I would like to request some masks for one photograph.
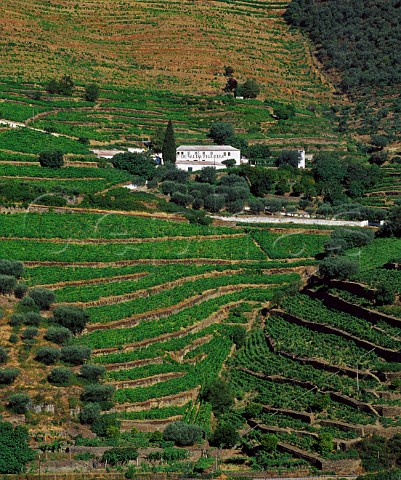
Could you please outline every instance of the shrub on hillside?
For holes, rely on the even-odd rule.
[[[36,304],[32,298],[28,297],[24,297],[19,303],[17,306],[16,311],[19,313],[24,313],[33,311],[38,312],[40,309]]]
[[[102,462],[107,462],[108,465],[114,466],[122,464],[127,464],[129,461],[138,459],[138,451],[131,447],[126,447],[124,448],[113,448],[107,451],[103,454],[101,458]]]
[[[9,318],[9,324],[14,327],[15,326],[19,326],[23,324],[25,319],[25,315],[16,313],[14,314],[12,314]]]
[[[171,202],[172,202],[178,205],[185,207],[189,205],[193,202],[194,198],[190,195],[188,194],[184,194],[180,192],[173,192],[171,196]]]
[[[6,363],[8,359],[8,354],[5,348],[4,347],[0,347],[0,363]]]
[[[233,404],[234,400],[232,393],[228,384],[224,381],[220,379],[216,379],[207,383],[204,387],[201,393],[201,399],[212,404],[212,407],[215,414],[219,415],[223,413]]]
[[[95,102],[98,100],[100,92],[98,85],[94,84],[90,84],[85,87],[85,89],[84,96],[85,100],[91,102]]]
[[[319,274],[324,278],[341,280],[345,280],[353,275],[357,274],[359,269],[358,265],[356,261],[350,258],[343,256],[337,256],[333,257],[331,256],[326,258],[320,263],[319,268]]]
[[[49,341],[57,344],[62,345],[66,343],[72,338],[72,334],[70,330],[67,328],[63,327],[59,326],[61,327],[50,327],[47,331],[44,336],[45,339]]]
[[[94,384],[92,385],[88,385],[84,390],[81,395],[81,400],[84,402],[98,403],[110,401],[112,399],[115,389],[112,385]]]
[[[37,336],[39,332],[37,328],[35,327],[27,327],[22,333],[21,335],[24,340],[31,340]]]
[[[36,305],[41,309],[49,309],[52,304],[55,300],[55,293],[51,290],[44,288],[33,288],[29,293],[29,297],[33,299]]]
[[[61,348],[61,360],[66,363],[74,365],[80,365],[87,361],[90,357],[91,351],[89,347],[82,345],[73,345],[69,346]]]
[[[86,364],[81,367],[80,372],[80,376],[81,376],[87,380],[92,381],[97,381],[101,378],[104,377],[106,370],[104,366],[100,365],[94,365]]]
[[[204,202],[204,208],[213,213],[216,213],[223,209],[225,205],[225,199],[224,195],[216,194],[212,194],[205,197]]]
[[[55,363],[59,360],[61,355],[60,350],[54,347],[48,346],[42,346],[44,347],[39,348],[36,354],[36,355],[35,359],[40,362],[45,364],[46,365],[51,365]]]
[[[4,369],[0,369],[0,385],[8,385],[12,384],[19,374],[19,370],[16,368],[2,368]]]
[[[169,424],[165,429],[163,433],[163,438],[168,441],[173,441],[178,446],[188,446],[193,445],[197,442],[202,438],[203,432],[201,428],[197,425],[191,425],[181,421],[177,421]]]
[[[17,284],[14,290],[14,295],[17,297],[15,298],[21,299],[25,296],[28,290],[28,286],[26,284],[20,283],[21,284]]]
[[[89,319],[89,315],[82,309],[78,307],[72,306],[59,306],[54,309],[53,314],[54,322],[59,325],[67,328],[74,334],[81,333]]]
[[[93,424],[96,419],[100,416],[101,412],[101,406],[97,403],[87,403],[81,410],[80,414],[79,415],[79,419],[80,423],[85,424],[89,424],[89,425]]]
[[[0,294],[8,294],[12,292],[15,289],[17,281],[15,277],[13,276],[8,275],[0,274]]]
[[[107,437],[112,438],[118,436],[121,423],[118,419],[116,412],[111,414],[104,414],[98,417],[93,423],[91,428],[93,432],[97,435],[101,437]]]
[[[22,263],[23,262],[4,259],[0,259],[0,274],[3,275],[8,275],[13,276],[16,278],[20,278],[23,276],[24,268]]]
[[[237,431],[233,425],[228,423],[220,423],[217,427],[212,436],[210,441],[211,445],[216,446],[220,448],[231,448],[235,445],[240,442],[240,437]]]
[[[234,135],[234,129],[232,125],[226,122],[219,121],[212,124],[210,128],[208,136],[216,143],[220,145],[226,144]]]
[[[23,324],[31,326],[39,326],[40,324],[44,319],[39,313],[33,312],[27,312],[23,317]]]
[[[24,414],[28,410],[31,405],[31,399],[29,395],[24,393],[16,393],[18,394],[11,395],[8,402],[7,407],[8,408],[14,413],[19,414]]]
[[[55,367],[49,374],[47,378],[49,382],[50,383],[57,386],[66,386],[70,385],[73,377],[73,375],[70,369],[66,367]]]
[[[39,155],[38,160],[41,166],[41,167],[54,168],[59,168],[63,167],[64,163],[64,155],[62,151],[58,150],[53,150],[55,151],[47,151],[39,153]]]

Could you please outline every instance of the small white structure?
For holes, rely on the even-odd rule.
[[[306,165],[305,160],[305,150],[298,150],[298,168],[300,168],[305,169]]]
[[[182,145],[177,148],[176,153],[176,168],[190,172],[198,171],[206,167],[213,167],[217,169],[222,169],[228,167],[222,162],[231,159],[235,160],[235,165],[240,165],[241,161],[241,154],[240,150],[228,145],[214,146],[216,145]]]
[[[112,159],[114,156],[120,153],[125,153],[121,150],[90,150],[99,158]]]
[[[132,147],[128,147],[128,152],[133,153],[142,153],[146,151],[144,148],[138,148]]]

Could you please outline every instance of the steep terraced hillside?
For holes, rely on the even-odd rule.
[[[287,2],[266,0],[250,1],[203,1],[199,0],[167,1],[112,1],[106,0],[77,2],[66,0],[43,2],[39,0],[5,0],[2,4],[3,13],[0,25],[3,33],[0,43],[0,58],[3,76],[28,80],[42,81],[62,73],[68,73],[81,82],[96,81],[102,84],[136,86],[190,93],[207,93],[220,92],[225,83],[222,74],[224,65],[233,65],[239,78],[255,77],[263,86],[266,95],[298,101],[327,100],[329,89],[314,70],[301,34],[291,32],[282,18]]]

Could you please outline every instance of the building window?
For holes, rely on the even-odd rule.
[[[227,155],[230,156],[230,152],[229,151]]]
[[[193,170],[193,168],[192,167],[188,167],[188,172],[192,172]]]

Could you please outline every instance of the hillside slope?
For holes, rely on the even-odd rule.
[[[54,0],[47,2],[36,0],[4,0],[0,27],[3,33],[0,40],[0,59],[3,76],[43,82],[62,73],[72,74],[78,82],[96,81],[102,84],[138,86],[179,92],[206,93],[220,93],[225,81],[222,75],[224,65],[233,65],[239,80],[252,76],[262,83],[264,94],[295,101],[328,100],[331,88],[323,84],[319,74],[315,72],[302,36],[297,32],[291,32],[282,18],[287,2],[269,0],[247,1],[226,0],[222,1],[185,0],[181,1],[112,1],[108,0],[90,1]]]

